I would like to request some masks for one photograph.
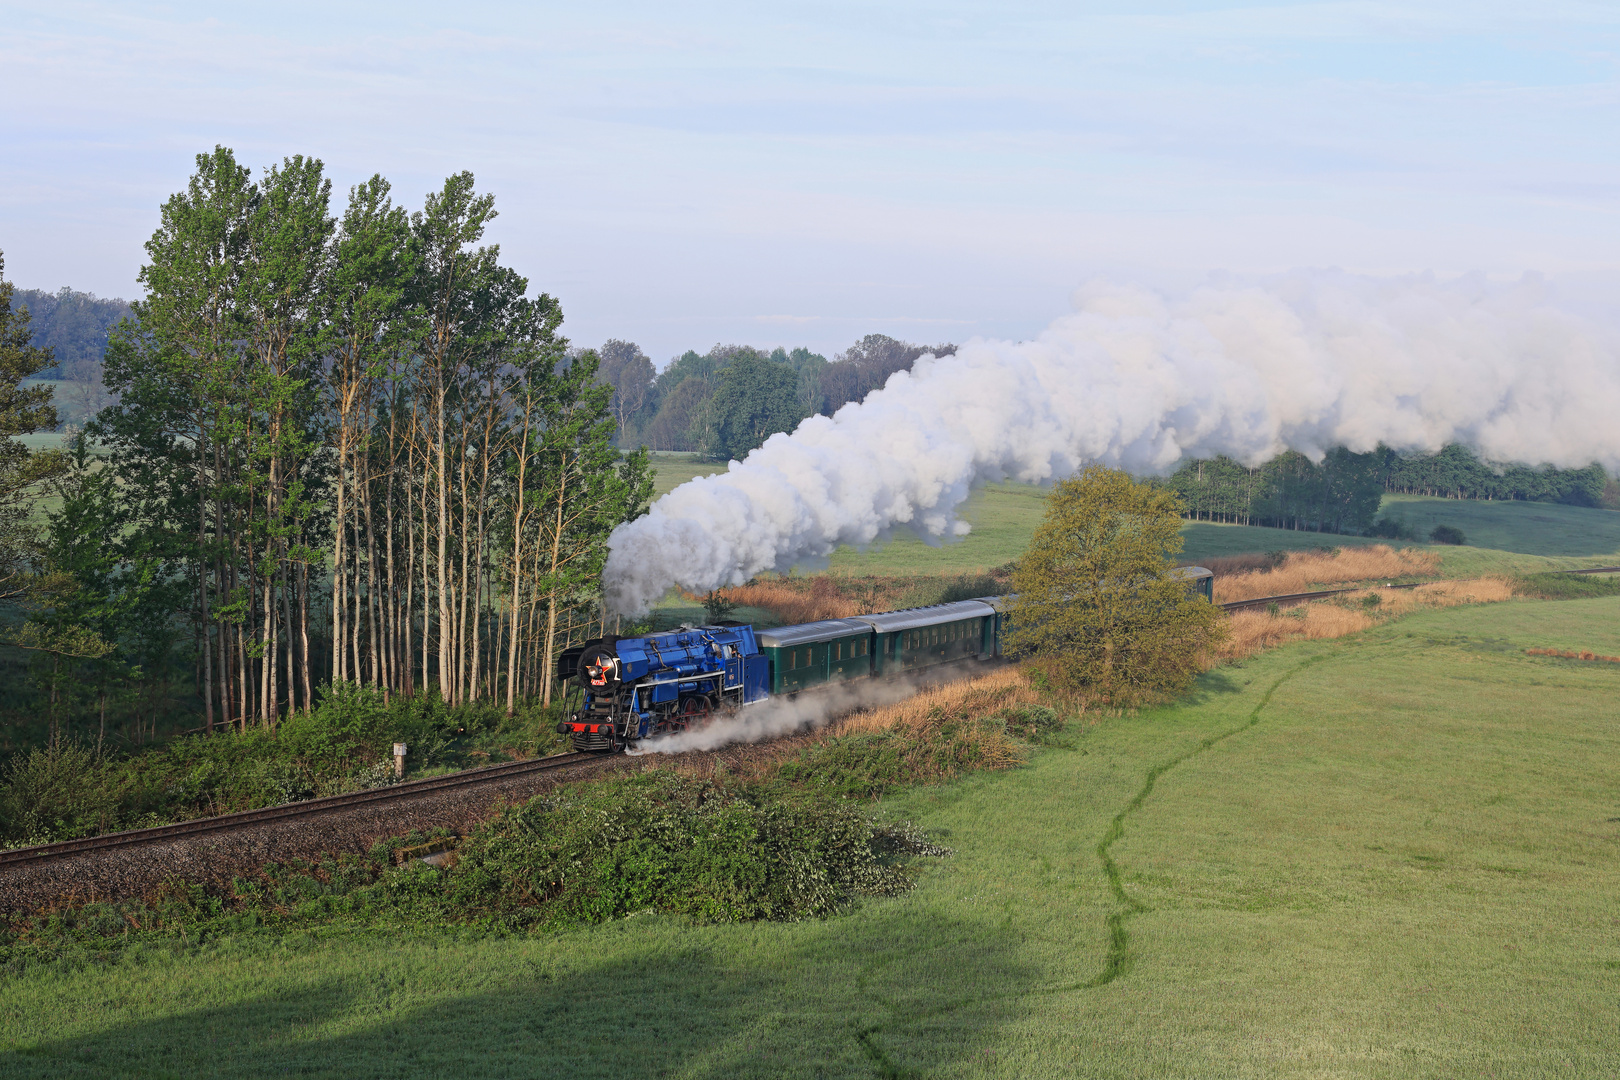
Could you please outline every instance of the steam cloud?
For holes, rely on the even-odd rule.
[[[1504,286],[1476,276],[1445,283],[1426,277],[1371,279],[1346,274],[1299,272],[1254,285],[1211,285],[1174,298],[1137,288],[1095,283],[1076,291],[1074,313],[1059,318],[1031,342],[972,340],[951,357],[925,357],[864,399],[772,438],[724,473],[687,482],[656,502],[648,515],[619,527],[611,537],[604,581],[609,605],[625,614],[642,614],[674,584],[699,593],[829,555],[840,545],[870,546],[903,524],[928,539],[966,534],[956,512],[975,483],[1008,479],[1041,483],[1068,475],[1086,461],[1163,473],[1185,456],[1228,455],[1253,466],[1288,448],[1316,457],[1336,444],[1366,452],[1382,442],[1399,449],[1433,451],[1452,441],[1467,444],[1488,459],[1565,466],[1620,466],[1620,350],[1614,330],[1553,306],[1546,283],[1532,277]]]
[[[761,742],[816,728],[858,709],[883,707],[904,700],[923,688],[983,673],[974,664],[955,664],[897,679],[833,684],[793,698],[777,696],[734,710],[716,714],[709,723],[685,732],[643,740],[627,752],[632,756],[647,754],[671,754],[719,749],[730,745]]]

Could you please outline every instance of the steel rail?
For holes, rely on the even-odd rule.
[[[320,814],[373,803],[385,802],[459,787],[496,781],[508,777],[565,768],[605,758],[596,753],[568,753],[480,767],[380,788],[325,797],[223,815],[0,852],[0,868],[47,861],[84,852],[152,843],[169,838],[232,830],[266,822]]]
[[[1300,603],[1315,599],[1378,588],[1387,589],[1410,589],[1437,582],[1417,582],[1393,585],[1375,586],[1361,586],[1270,596],[1230,602],[1216,605],[1227,611],[1236,611],[1268,606],[1272,604],[1285,604]]]
[[[1469,579],[1442,579],[1438,581],[1408,583],[1380,586],[1360,586],[1291,594],[1285,594],[1224,603],[1217,606],[1227,611],[1237,611],[1267,606],[1271,604],[1298,603],[1314,599],[1377,588],[1398,589],[1410,589],[1430,584],[1438,584],[1444,581],[1473,580]],[[1548,573],[1584,574],[1603,573],[1620,573],[1620,566],[1564,570],[1544,571]]]

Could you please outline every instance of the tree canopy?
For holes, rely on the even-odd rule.
[[[724,460],[742,458],[773,434],[791,430],[803,416],[796,395],[800,377],[790,366],[755,356],[748,356],[736,360],[725,369],[708,404],[702,449],[707,455]]]
[[[1014,572],[1013,583],[1017,598],[1010,615],[1009,647],[1024,653],[1060,687],[1096,695],[1106,702],[1128,705],[1186,689],[1198,672],[1206,650],[1225,633],[1220,611],[1171,574],[1170,560],[1181,551],[1181,502],[1171,491],[1134,480],[1121,471],[1094,465],[1059,483],[1048,498],[1046,515]]]

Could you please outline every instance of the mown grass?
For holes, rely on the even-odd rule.
[[[1620,756],[1620,670],[1521,652],[1547,646],[1620,654],[1620,598],[1499,604],[1420,613],[1352,638],[1290,645],[1207,675],[1185,703],[1080,727],[1028,766],[910,790],[882,807],[932,830],[956,854],[928,868],[916,890],[825,921],[707,925],[655,914],[559,934],[498,936],[452,931],[227,936],[210,943],[126,950],[111,962],[51,963],[9,975],[0,1015],[5,1075],[621,1076],[744,1077],[816,1076],[1183,1077],[1613,1076],[1620,1058],[1620,822],[1611,764]]]

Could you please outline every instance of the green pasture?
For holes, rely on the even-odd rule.
[[[914,791],[879,808],[929,827],[956,854],[927,866],[916,891],[824,922],[703,927],[652,914],[550,937],[491,938],[475,932],[335,932],[278,940],[251,934],[9,972],[0,1002],[0,1076],[665,1077],[1608,1077],[1620,1072],[1620,795],[1620,665],[1525,657],[1531,645],[1620,653],[1620,599],[1502,604],[1419,614],[1348,640],[1297,644],[1209,674],[1183,704],[1071,727],[1073,748],[1043,750],[1027,768]]]
[[[1394,520],[1404,520],[1425,538],[1436,525],[1451,525],[1462,530],[1470,546],[1541,556],[1600,556],[1620,553],[1620,512],[1540,502],[1459,500],[1386,494],[1381,505],[1381,514]]]

